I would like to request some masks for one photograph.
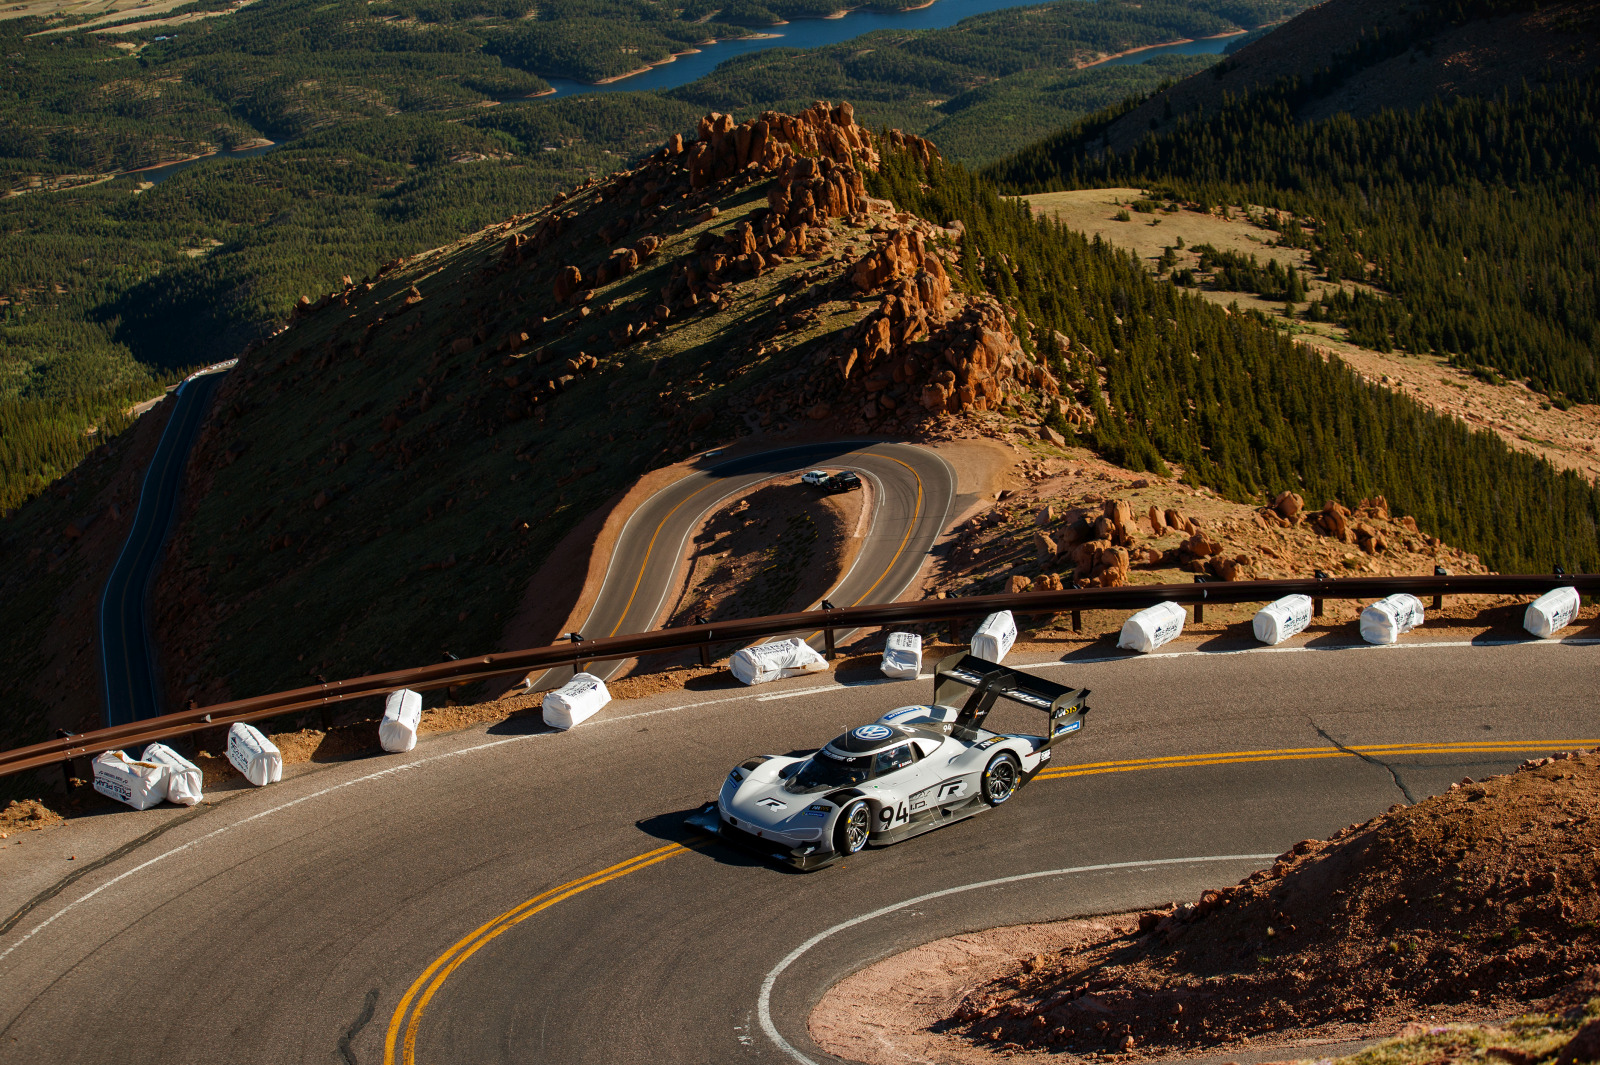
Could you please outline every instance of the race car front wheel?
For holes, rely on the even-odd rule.
[[[835,829],[834,840],[835,851],[842,855],[853,855],[864,848],[868,840],[872,823],[871,812],[868,802],[864,799],[858,799],[850,804],[839,814]]]
[[[1020,765],[1014,755],[1004,752],[991,759],[982,777],[984,799],[990,806],[997,806],[1008,800],[1017,790],[1020,785],[1021,777]]]

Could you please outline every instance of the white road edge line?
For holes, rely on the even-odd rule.
[[[777,1047],[800,1065],[820,1065],[794,1047],[779,1033],[772,1019],[770,1001],[777,978],[796,961],[819,943],[841,931],[900,910],[949,895],[1047,877],[1072,875],[1092,872],[1229,861],[1264,861],[1276,858],[1276,854],[1238,854],[1096,864],[1035,872],[988,880],[929,893],[881,908],[837,924],[813,936],[792,951],[769,972],[763,981],[758,998],[758,1016],[763,1031]]]

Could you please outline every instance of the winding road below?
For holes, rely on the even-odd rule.
[[[175,389],[174,406],[145,475],[136,512],[123,545],[102,592],[99,621],[105,724],[111,727],[165,713],[154,644],[149,631],[148,595],[177,513],[187,462],[221,372],[235,364],[231,360],[191,376]]]
[[[706,516],[728,499],[774,477],[800,473],[815,466],[850,469],[873,482],[875,505],[867,538],[849,571],[831,589],[826,597],[841,606],[895,601],[911,586],[956,503],[956,475],[945,460],[929,449],[893,442],[844,441],[801,445],[725,460],[688,475],[649,497],[628,519],[618,537],[598,598],[578,631],[590,638],[648,631],[657,627],[670,596],[677,590],[677,576],[687,541]],[[589,671],[606,679],[618,672],[623,662],[596,663]],[[570,674],[553,670],[543,687]]]
[[[809,875],[787,871],[683,831],[682,818],[714,792],[730,765],[751,754],[809,747],[895,706],[927,699],[932,683],[800,677],[749,691],[718,683],[613,705],[575,731],[551,734],[525,719],[428,738],[411,754],[307,767],[274,787],[216,793],[196,814],[170,808],[84,820],[0,851],[1,896],[11,917],[0,922],[0,1054],[6,1061],[478,1063],[829,1062],[807,1036],[808,1011],[835,980],[887,954],[965,929],[1143,907],[1234,881],[1295,843],[1541,754],[1597,744],[1595,629],[1558,642],[1423,642],[1375,649],[1323,635],[1273,650],[1191,642],[1143,658],[1098,650],[1035,666],[1043,675],[1095,689],[1085,730],[1058,755],[1059,763],[998,811]]]

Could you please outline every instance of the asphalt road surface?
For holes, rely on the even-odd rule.
[[[871,528],[853,566],[826,596],[838,606],[895,601],[911,584],[956,504],[955,472],[935,452],[905,443],[847,441],[791,447],[710,464],[651,496],[631,515],[620,533],[601,590],[579,632],[588,639],[656,629],[669,597],[676,589],[676,577],[687,540],[706,515],[725,500],[777,475],[799,475],[810,468],[850,469],[871,482],[877,497]],[[590,665],[589,672],[609,679],[624,663],[607,662]],[[571,676],[566,669],[551,672],[539,688]]]
[[[147,596],[175,519],[188,457],[220,375],[213,372],[188,379],[176,389],[175,404],[142,484],[138,506],[123,547],[103,589],[100,611],[100,636],[105,717],[109,727],[166,713],[150,630]]]
[[[167,807],[29,837],[30,860],[82,872],[0,926],[0,1059],[9,1062],[600,1063],[831,1062],[806,1036],[807,1013],[833,981],[883,956],[959,930],[1147,906],[1233,882],[1295,843],[1540,754],[1597,744],[1595,628],[1558,643],[1349,646],[1324,635],[1286,648],[1228,651],[1217,641],[1139,658],[1102,649],[1038,667],[1041,675],[1094,689],[1086,728],[1057,753],[1058,764],[999,810],[808,875],[781,869],[685,831],[681,822],[744,756],[810,747],[894,707],[927,699],[931,681],[853,683],[810,675],[747,691],[725,683],[624,703],[566,734],[523,721],[428,738],[412,753],[316,767],[271,787],[219,794],[192,819]],[[0,879],[40,874],[0,850]],[[167,830],[116,853],[117,840]]]

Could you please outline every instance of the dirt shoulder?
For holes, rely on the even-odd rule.
[[[1001,928],[940,939],[893,956],[853,974],[829,989],[814,1009],[808,1021],[810,1035],[821,1048],[844,1059],[871,1065],[904,1065],[931,1062],[965,1065],[992,1061],[994,1051],[974,1045],[960,1035],[939,1030],[970,994],[1016,971],[1019,959],[1070,954],[1137,929],[1138,913]]]
[[[1519,382],[1493,386],[1431,354],[1381,353],[1350,344],[1345,329],[1331,323],[1284,317],[1284,304],[1205,283],[1189,290],[1212,302],[1260,312],[1292,328],[1298,340],[1326,355],[1336,355],[1368,380],[1402,393],[1431,408],[1497,434],[1512,448],[1542,456],[1558,468],[1579,470],[1589,480],[1600,478],[1600,405],[1575,404],[1563,411]],[[1311,273],[1309,250],[1276,245],[1276,232],[1250,220],[1261,215],[1261,208],[1232,209],[1230,219],[1216,213],[1190,210],[1144,213],[1128,210],[1134,202],[1146,198],[1146,189],[1115,187],[1024,196],[1037,214],[1050,214],[1070,228],[1125,249],[1154,273],[1166,248],[1173,247],[1173,270],[1198,268],[1197,245],[1208,244],[1222,251],[1253,255],[1264,265],[1271,261]],[[1306,284],[1312,300],[1338,286],[1311,277]],[[1119,222],[1119,211],[1129,218]]]

